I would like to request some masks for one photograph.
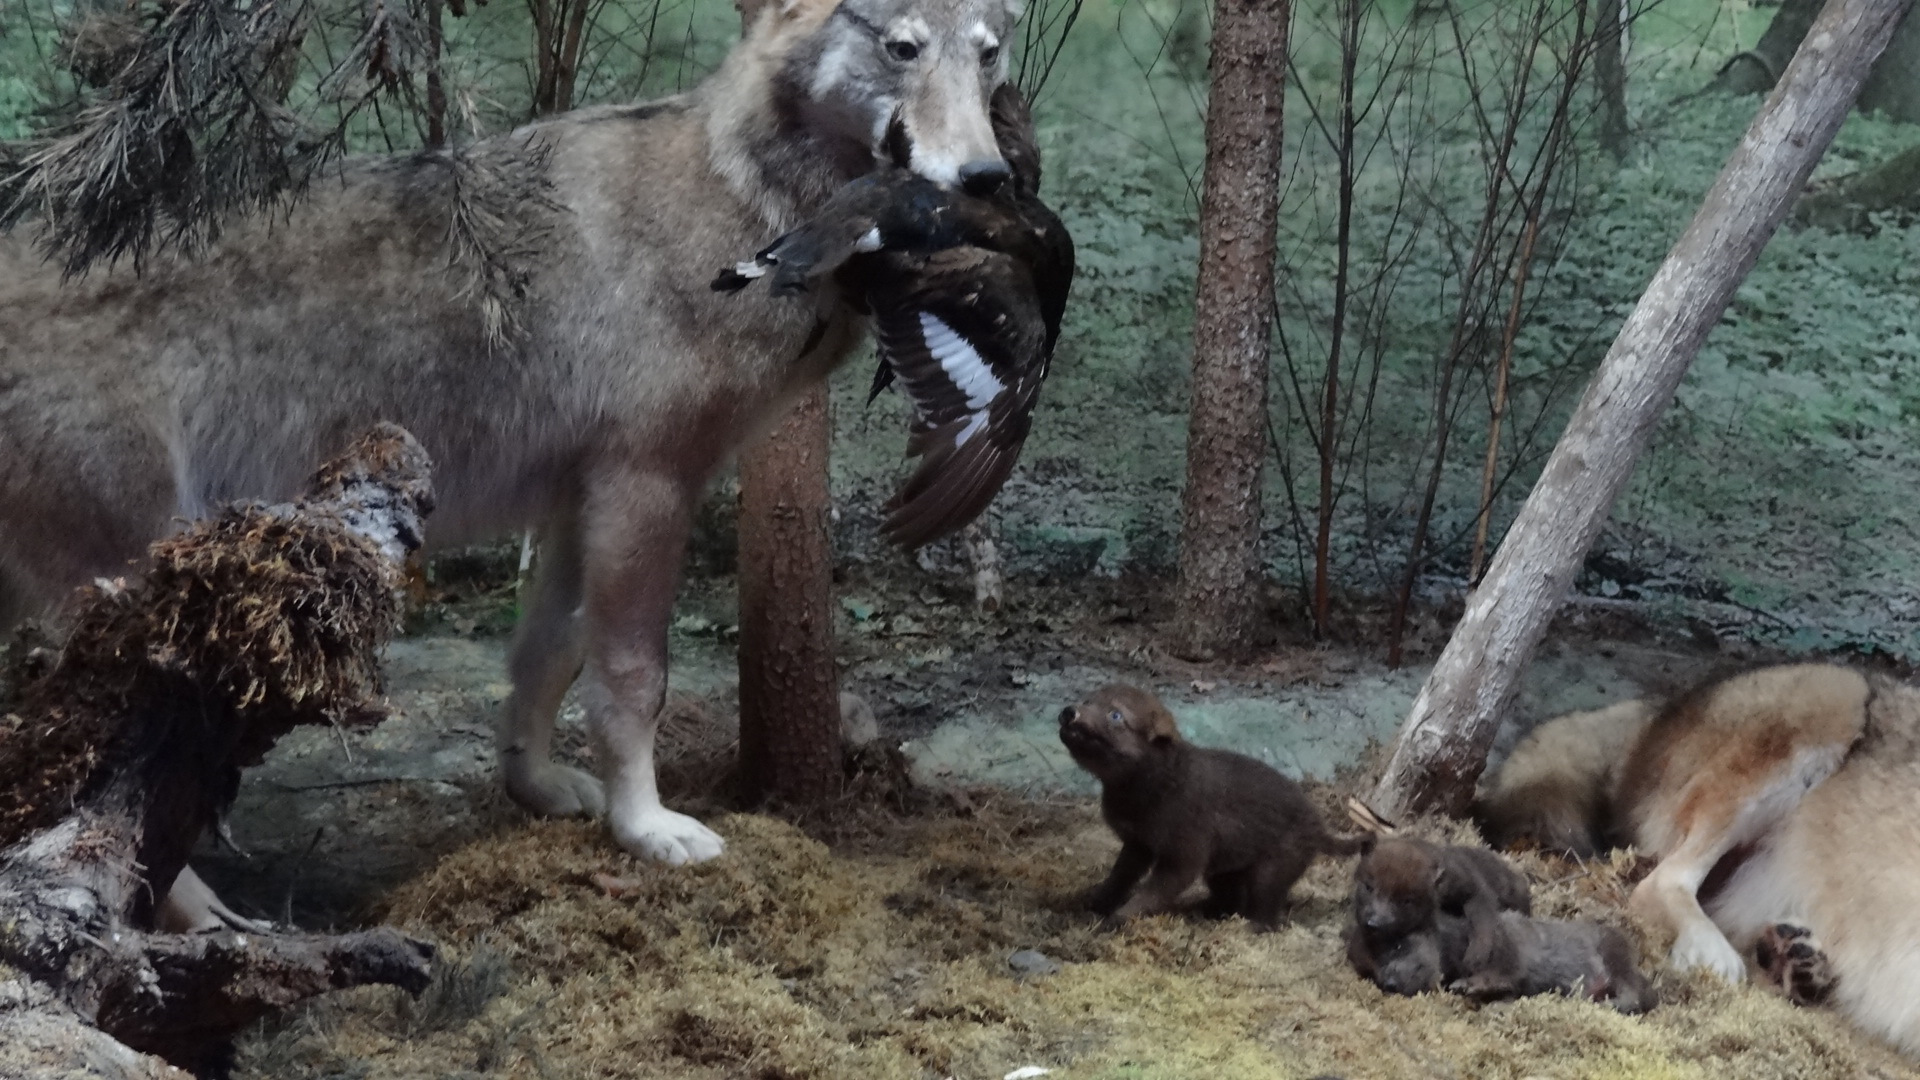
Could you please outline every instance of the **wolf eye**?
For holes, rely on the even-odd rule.
[[[1125,718],[1122,712],[1118,710],[1113,710],[1108,713],[1107,718],[1108,722],[1114,726],[1122,726],[1125,722]]]
[[[916,43],[906,40],[897,40],[886,43],[886,51],[892,59],[902,62],[907,62],[916,59],[921,49]]]
[[[981,53],[981,65],[984,67],[990,67],[996,64],[1000,54],[1000,47],[998,45],[984,48]]]

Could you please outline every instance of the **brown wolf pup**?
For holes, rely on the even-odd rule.
[[[1868,1032],[1920,1057],[1920,910],[1920,689],[1832,665],[1802,664],[1760,668],[1705,683],[1663,705],[1631,744],[1610,803],[1610,830],[1659,862],[1631,896],[1634,914],[1674,938],[1669,962],[1677,969],[1705,968],[1733,981],[1755,974],[1781,984],[1796,1001],[1824,1000]],[[1553,763],[1521,760],[1518,751],[1504,769],[1520,767],[1545,777]],[[1597,783],[1592,771],[1572,769],[1563,776],[1569,786]]]
[[[1087,906],[1112,924],[1134,917],[1171,911],[1185,889],[1204,878],[1211,893],[1201,911],[1211,916],[1242,915],[1261,930],[1275,927],[1283,915],[1290,889],[1317,854],[1350,854],[1361,846],[1358,838],[1332,836],[1298,784],[1255,759],[1231,752],[1192,746],[1181,737],[1171,713],[1151,692],[1124,684],[1111,684],[1060,712],[1059,735],[1075,762],[1102,782],[1102,816],[1124,844],[1109,875],[1088,897]]]
[[[1448,985],[1451,991],[1481,1002],[1557,992],[1604,1001],[1622,1013],[1637,1014],[1653,1008],[1658,995],[1635,963],[1633,946],[1618,929],[1594,923],[1536,919],[1511,911],[1500,913],[1492,922],[1493,947],[1485,961],[1464,968],[1464,975]]]
[[[542,564],[509,658],[513,688],[497,739],[504,783],[515,801],[540,814],[603,813],[624,848],[675,864],[720,854],[717,834],[660,804],[653,767],[654,732],[666,685],[667,624],[696,499],[723,459],[847,356],[859,325],[830,289],[813,306],[715,295],[690,270],[717,265],[796,224],[831,193],[884,158],[883,139],[896,116],[911,141],[910,169],[933,182],[986,192],[1008,178],[987,114],[990,95],[1005,79],[1016,0],[747,0],[743,36],[713,75],[688,93],[641,105],[587,109],[536,122],[468,149],[349,160],[287,212],[231,220],[204,257],[153,256],[140,277],[124,266],[67,282],[38,252],[32,227],[0,239],[0,626],[53,603],[82,581],[116,572],[177,521],[231,498],[284,498],[325,454],[378,419],[405,425],[433,455],[438,506],[430,539],[444,546],[537,526]],[[528,218],[513,336],[494,340],[464,272],[448,265],[457,191],[488,161],[539,172],[547,198],[508,208]],[[550,759],[554,711],[584,666],[600,779]]]
[[[1396,967],[1386,961],[1410,938],[1425,936],[1440,939],[1443,922],[1448,935],[1461,938],[1438,952],[1449,959],[1436,965],[1435,977],[1449,979],[1485,964],[1494,947],[1494,928],[1500,911],[1532,912],[1527,879],[1494,852],[1469,846],[1435,844],[1410,838],[1364,836],[1351,896],[1354,923],[1347,933],[1348,960],[1356,972],[1395,992],[1405,992],[1380,980],[1379,971]],[[1402,956],[1400,974],[1389,974],[1389,982],[1419,982],[1404,975],[1404,966],[1417,962]]]

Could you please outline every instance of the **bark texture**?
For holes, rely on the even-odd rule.
[[[377,716],[378,650],[397,622],[405,556],[420,543],[422,517],[432,507],[425,454],[405,431],[385,425],[316,474],[307,499],[286,506],[239,505],[155,545],[141,580],[100,583],[80,592],[71,632],[50,670],[30,676],[0,727],[0,774],[9,777],[0,806],[0,1076],[24,1078],[80,1075],[154,1077],[175,1075],[148,1054],[194,1070],[217,1069],[232,1034],[268,1013],[329,989],[382,982],[420,990],[427,982],[431,947],[386,928],[342,937],[270,933],[187,935],[150,933],[157,898],[166,895],[195,841],[232,800],[241,767],[254,762],[293,725]]]
[[[1730,59],[1715,79],[1714,88],[1737,94],[1761,93],[1774,86],[1821,11],[1824,0],[1785,0],[1755,47]],[[1881,111],[1894,120],[1920,123],[1920,18],[1909,17],[1899,26],[1858,93],[1857,106],[1864,111]]]
[[[837,673],[834,661],[828,471],[830,432],[826,388],[812,389],[768,437],[744,453],[740,461],[739,582],[741,617],[738,662],[741,711],[740,747],[743,776],[751,796],[797,807],[815,806],[839,793],[843,778]]]
[[[1267,397],[1288,22],[1289,0],[1217,0],[1211,44],[1212,81],[1209,94],[1193,346],[1193,378],[1179,554],[1174,650],[1192,658],[1242,650],[1252,643],[1260,596],[1261,477],[1267,445]]]
[[[1389,819],[1420,811],[1464,812],[1500,720],[1514,700],[1519,672],[1526,665],[1695,354],[1788,210],[1851,108],[1862,82],[1912,0],[1833,0],[1734,152],[1689,227],[1666,258],[1612,345],[1442,655],[1414,704],[1371,805]]]
[[[1600,116],[1599,139],[1602,148],[1617,159],[1624,159],[1629,149],[1629,126],[1624,28],[1622,14],[1623,0],[1597,0],[1594,66]]]
[[[1795,222],[1833,230],[1858,230],[1870,226],[1872,214],[1889,211],[1920,216],[1920,146],[1914,146],[1877,165],[1846,178],[1831,189],[1806,196],[1795,209]]]

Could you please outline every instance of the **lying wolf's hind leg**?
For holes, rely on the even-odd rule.
[[[632,853],[672,864],[705,861],[724,851],[722,838],[693,818],[665,809],[658,794],[654,758],[655,735],[667,684],[667,633],[693,505],[684,487],[666,476],[623,474],[599,479],[588,494],[583,514],[590,719],[608,792],[608,818],[618,843]]]
[[[1838,980],[1822,948],[1807,927],[1791,923],[1777,923],[1763,931],[1756,945],[1756,962],[1770,980],[1780,986],[1790,1002],[1804,1006],[1821,1004],[1831,996]]]
[[[513,689],[501,720],[497,741],[502,777],[510,798],[530,812],[549,816],[598,815],[606,809],[602,782],[586,772],[553,762],[550,755],[555,716],[565,694],[581,670],[584,648],[581,553],[577,524],[570,511],[541,529],[539,559],[528,602],[516,630],[509,661]]]
[[[1704,968],[1733,983],[1743,980],[1747,970],[1744,959],[1700,906],[1698,890],[1724,857],[1767,836],[1795,809],[1806,792],[1834,771],[1845,752],[1845,746],[1803,745],[1781,755],[1764,768],[1750,769],[1743,775],[1731,769],[1704,771],[1677,800],[1677,842],[1633,892],[1629,907],[1639,918],[1675,933],[1669,964],[1678,971]]]

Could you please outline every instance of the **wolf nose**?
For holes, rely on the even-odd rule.
[[[986,196],[994,194],[1011,178],[1011,169],[1005,161],[994,159],[969,162],[961,166],[958,171],[960,183],[966,193],[976,196]]]
[[[1058,717],[1058,721],[1061,726],[1065,726],[1069,724],[1075,719],[1076,709],[1070,706],[1063,708]]]

